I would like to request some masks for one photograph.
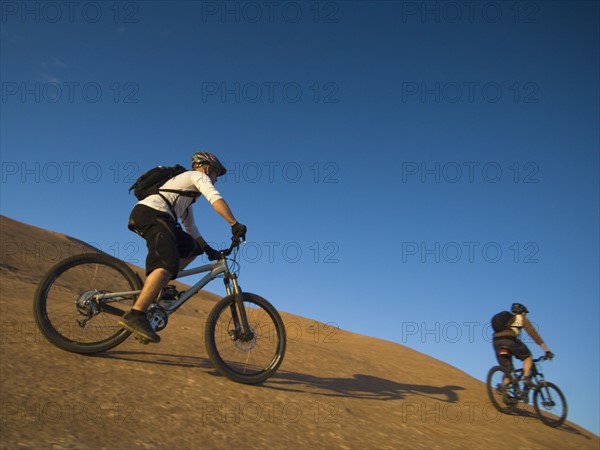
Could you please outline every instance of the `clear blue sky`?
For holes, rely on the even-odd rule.
[[[572,420],[599,434],[599,24],[599,2],[353,2],[84,2],[2,2],[1,214],[44,228],[69,234],[129,261],[144,265],[144,242],[125,228],[134,199],[126,190],[140,173],[157,164],[189,163],[190,154],[201,149],[215,152],[231,170],[217,185],[241,222],[249,227],[241,276],[242,286],[271,300],[278,308],[352,331],[401,343],[445,361],[482,380],[494,360],[487,325],[492,314],[518,300],[526,304],[545,341],[558,357],[547,366],[547,375],[567,392]],[[206,239],[225,243],[229,227],[201,200],[195,211]],[[54,258],[56,249],[38,249],[42,256]]]

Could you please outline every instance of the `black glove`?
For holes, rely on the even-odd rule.
[[[246,236],[247,228],[246,226],[238,222],[237,222],[231,226],[232,236],[234,239],[241,238],[242,242],[246,240]]]
[[[214,261],[219,259],[219,252],[214,249],[209,245],[207,244],[203,249],[203,254],[204,252],[207,256],[209,261]]]
[[[553,359],[555,355],[550,351],[547,351],[545,354],[545,359],[550,360],[552,360]]]

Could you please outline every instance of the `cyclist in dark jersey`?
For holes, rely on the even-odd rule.
[[[523,328],[533,340],[546,352],[546,356],[551,359],[554,355],[550,351],[532,324],[526,316],[529,312],[525,306],[519,303],[513,303],[511,309],[513,317],[509,323],[509,327],[505,330],[495,333],[493,337],[493,344],[498,362],[508,370],[512,370],[512,362],[510,357],[505,357],[500,354],[500,349],[505,348],[509,350],[513,355],[523,362],[523,368],[524,384],[529,387],[531,372],[533,361],[532,355],[528,347],[524,344],[520,338],[521,332]]]

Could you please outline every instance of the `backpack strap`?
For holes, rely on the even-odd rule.
[[[178,222],[177,216],[174,209],[174,204],[171,203],[162,193],[158,192],[158,195],[165,201],[168,206],[172,216],[175,222]]]
[[[173,204],[161,192],[165,192],[176,193],[180,196],[182,195],[188,197],[193,197],[192,203],[194,203],[196,199],[202,194],[191,191],[178,190],[172,189],[165,189],[159,188],[158,195],[165,201],[168,206],[175,221],[178,222],[178,219],[174,209],[174,205],[177,200],[177,198]]]
[[[200,192],[189,191],[172,189],[167,189],[159,188],[159,193],[160,191],[165,192],[176,193],[183,196],[196,198],[200,196],[201,196]]]

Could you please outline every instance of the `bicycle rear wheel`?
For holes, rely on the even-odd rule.
[[[264,381],[275,373],[283,360],[286,347],[286,336],[283,322],[277,311],[268,301],[257,295],[243,292],[243,304],[247,315],[251,333],[247,336],[242,335],[239,324],[239,313],[234,294],[220,300],[208,315],[205,330],[205,343],[208,356],[221,374],[234,381],[247,384],[256,384]]]
[[[97,299],[96,295],[109,292],[139,291],[143,285],[136,273],[123,262],[105,254],[84,254],[69,258],[55,265],[44,277],[38,286],[34,295],[34,317],[42,332],[52,344],[64,350],[82,354],[91,354],[105,351],[118,345],[129,336],[130,332],[123,330],[117,323],[122,314],[130,309],[136,297],[121,298],[108,303]]]
[[[566,399],[562,392],[554,383],[548,382],[544,382],[542,386],[538,387],[533,394],[533,401],[535,410],[542,422],[552,427],[559,427],[565,422],[567,414],[567,404]]]
[[[518,406],[518,399],[515,390],[515,385],[509,380],[512,380],[511,375],[509,371],[500,366],[495,366],[490,369],[487,376],[487,392],[491,402],[498,411],[507,414],[515,412]]]

